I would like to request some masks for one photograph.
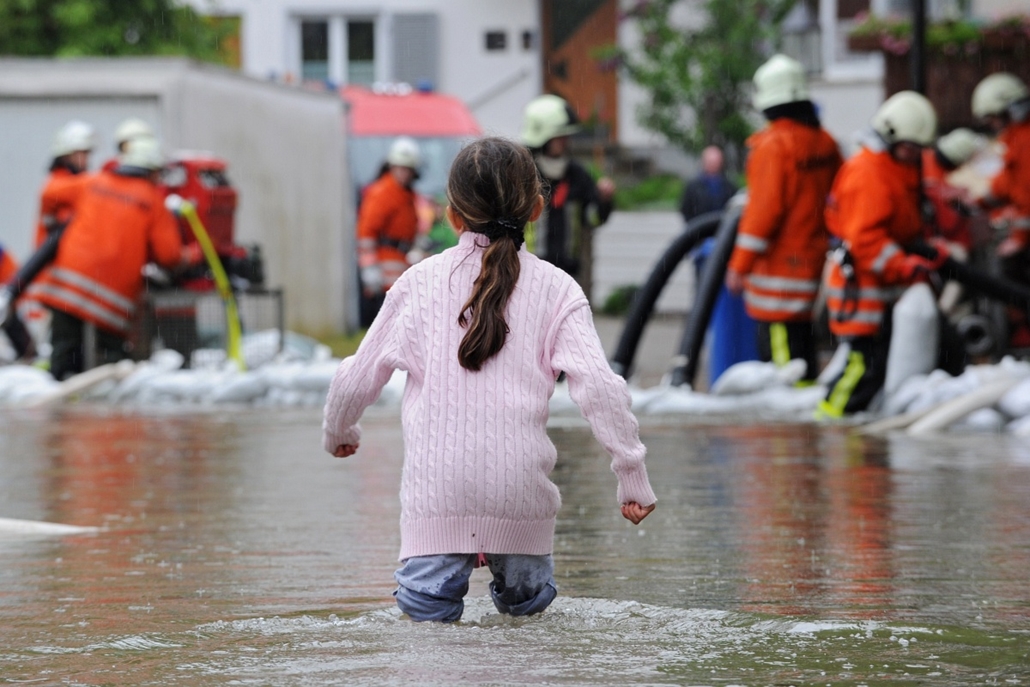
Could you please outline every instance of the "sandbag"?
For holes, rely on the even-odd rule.
[[[1030,378],[1020,383],[1005,394],[1000,400],[998,404],[999,409],[1011,418],[1021,418],[1030,416]]]
[[[789,361],[786,365],[780,366],[770,362],[744,361],[733,365],[723,372],[712,386],[711,393],[717,396],[728,396],[755,393],[772,387],[792,385],[801,379],[807,369],[805,361],[798,359]]]
[[[1004,430],[1008,433],[1017,436],[1030,436],[1030,416],[1024,416],[1007,424]]]
[[[965,431],[998,432],[1002,431],[1006,423],[1006,419],[1003,414],[993,408],[985,407],[974,411],[958,422],[950,428],[953,431]]]
[[[883,408],[883,415],[888,416],[899,415],[908,411],[910,405],[918,398],[925,393],[930,375],[917,374],[909,377],[900,384],[897,390],[886,399]],[[942,371],[938,371],[942,374],[947,375]]]
[[[269,387],[269,383],[261,373],[253,371],[249,371],[228,377],[223,384],[218,385],[211,395],[210,400],[214,403],[248,403],[265,395]]]
[[[929,374],[936,366],[940,338],[938,313],[935,296],[927,284],[920,283],[908,288],[894,306],[886,376],[883,389],[889,406],[889,398],[900,389],[905,380],[913,376]]]

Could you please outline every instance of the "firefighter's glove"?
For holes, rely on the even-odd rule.
[[[934,262],[917,255],[907,255],[899,270],[903,282],[911,284],[924,280],[929,274],[935,270]]]
[[[414,265],[423,260],[427,254],[422,248],[416,247],[406,253],[406,260],[409,265]]]
[[[377,295],[383,291],[384,284],[384,280],[381,268],[377,265],[371,265],[362,268],[360,274],[361,283],[366,294],[371,295]]]
[[[169,194],[165,199],[165,206],[171,213],[177,216],[181,216],[189,202],[177,194]]]
[[[944,239],[937,237],[929,239],[929,244],[936,251],[937,257],[929,261],[931,266],[930,271],[938,271],[951,256],[951,249],[948,243]]]
[[[740,273],[731,269],[727,269],[725,276],[725,285],[728,291],[733,295],[738,296],[743,292],[745,284],[744,276]]]
[[[184,266],[193,266],[201,264],[205,261],[205,258],[203,252],[199,243],[191,243],[184,246],[182,250],[182,261]]]

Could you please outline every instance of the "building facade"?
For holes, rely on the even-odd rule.
[[[463,99],[487,133],[517,136],[524,105],[542,91],[542,72],[539,1],[529,0],[191,0],[200,12],[240,18],[240,66],[247,75],[288,83],[342,85],[404,82],[428,87]]]
[[[602,63],[595,54],[598,47],[615,43],[630,50],[641,40],[633,22],[621,19],[640,0],[188,0],[201,12],[240,18],[240,67],[250,76],[290,83],[329,84],[391,82],[424,83],[465,101],[487,133],[517,137],[524,105],[542,92],[554,92],[571,100],[582,118],[596,125],[605,141],[661,157],[670,153],[661,136],[638,125],[636,113],[649,94]],[[883,99],[884,59],[880,53],[850,50],[847,36],[866,15],[908,15],[913,0],[799,0],[784,25],[783,50],[803,62],[809,69],[813,94],[829,131],[847,147],[854,132],[864,127]],[[1026,0],[925,0],[930,18],[967,17],[987,19],[1026,10]],[[703,21],[703,0],[681,0],[675,10],[685,27]]]

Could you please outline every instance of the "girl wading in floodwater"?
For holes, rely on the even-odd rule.
[[[485,563],[492,570],[491,596],[499,612],[525,616],[543,611],[557,595],[551,554],[560,494],[549,478],[558,453],[546,434],[549,399],[560,371],[565,371],[570,393],[612,460],[622,514],[636,525],[654,509],[655,502],[625,382],[611,371],[599,340],[586,296],[569,275],[523,249],[523,227],[540,216],[544,202],[533,159],[523,147],[502,138],[485,138],[463,148],[452,165],[448,185],[448,219],[460,235],[459,245],[409,268],[388,292],[385,303],[355,355],[342,362],[328,393],[323,438],[325,449],[339,458],[354,454],[360,442],[359,417],[375,400],[395,369],[408,372],[402,408],[405,454],[401,488],[401,568],[395,573],[397,605],[414,620],[458,621],[472,570]]]

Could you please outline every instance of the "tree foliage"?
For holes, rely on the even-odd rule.
[[[698,152],[707,145],[715,144],[730,150],[730,160],[736,159],[751,128],[747,114],[750,107],[748,85],[756,69],[768,58],[783,19],[795,0],[699,0],[694,11],[699,14],[690,26],[676,25],[674,13],[685,9],[681,0],[642,0],[626,13],[625,20],[635,22],[642,39],[637,50],[618,50],[618,57],[625,72],[646,90],[650,97],[638,113],[639,122],[648,129],[661,133],[672,143],[689,152]]]
[[[213,62],[224,62],[223,41],[228,38],[232,28],[230,24],[198,15],[193,9],[171,0],[1,0],[0,5],[0,55],[73,57],[86,56],[143,55],[182,55]]]

